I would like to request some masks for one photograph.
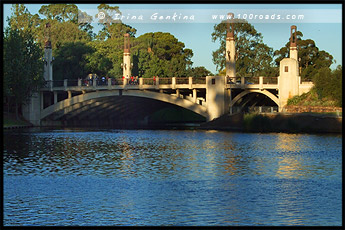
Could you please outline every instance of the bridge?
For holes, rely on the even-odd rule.
[[[226,76],[208,76],[201,78],[188,77],[182,78],[166,78],[162,77],[144,78],[139,78],[134,81],[124,78],[91,80],[69,80],[57,81],[52,78],[52,55],[50,42],[47,41],[45,51],[45,74],[46,84],[40,91],[32,96],[29,103],[23,107],[23,114],[29,121],[36,125],[55,125],[74,124],[90,126],[99,124],[108,125],[115,125],[121,123],[137,125],[144,125],[148,123],[151,115],[165,108],[171,107],[180,108],[193,112],[206,121],[212,120],[228,113],[233,113],[235,108],[248,106],[269,106],[276,107],[279,112],[286,105],[288,98],[309,91],[313,85],[311,82],[302,82],[298,72],[297,47],[295,43],[296,27],[292,26],[291,31],[290,58],[284,58],[280,63],[280,75],[276,77],[237,77],[235,70],[234,41],[232,32],[227,32],[227,67]],[[131,65],[128,34],[125,33],[123,71],[123,76],[131,76]]]

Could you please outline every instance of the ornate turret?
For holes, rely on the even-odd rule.
[[[298,60],[297,42],[297,37],[296,35],[297,27],[294,25],[291,26],[290,44],[290,58],[294,58],[292,59]]]
[[[290,45],[290,58],[285,58],[280,61],[280,73],[278,83],[279,81],[279,90],[280,112],[287,103],[288,99],[294,96],[299,95],[299,88],[300,84],[298,63],[297,42],[296,31],[297,27],[295,25],[291,26]]]
[[[45,48],[50,48],[51,50],[51,46],[50,33],[51,24],[49,23],[48,22],[45,26]]]
[[[128,80],[131,76],[131,69],[132,67],[130,55],[130,36],[127,32],[125,35],[124,33],[124,51],[122,67],[123,69],[123,76]],[[126,81],[123,83],[126,84]]]
[[[232,13],[228,13],[227,26],[226,46],[226,55],[225,53],[226,59],[226,77],[233,78],[237,77],[236,76],[235,57],[236,53],[235,49],[234,30],[234,24],[233,22],[234,18],[234,14]]]

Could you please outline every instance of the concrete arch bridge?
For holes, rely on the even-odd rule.
[[[29,115],[29,120],[36,125],[77,125],[88,126],[129,124],[136,125],[147,125],[150,121],[151,115],[163,109],[170,108],[177,108],[189,111],[201,121],[210,121],[226,113],[233,112],[233,108],[256,105],[267,106],[274,106],[279,110],[282,106],[279,96],[279,77],[273,78],[260,77],[254,78],[239,78],[233,83],[229,78],[218,76],[208,76],[204,78],[140,78],[137,84],[129,84],[121,79],[104,81],[93,81],[91,85],[87,82],[80,80],[48,81],[38,94],[32,97],[30,103],[23,112]],[[300,84],[304,86],[305,82]]]
[[[76,80],[53,81],[53,70],[52,66],[53,60],[50,40],[45,42],[44,77],[47,83],[38,93],[32,96],[27,104],[23,108],[23,114],[25,118],[35,125],[43,125],[80,124],[91,125],[100,122],[107,124],[122,122],[134,121],[138,124],[146,124],[152,115],[166,108],[172,107],[190,111],[195,116],[201,116],[204,121],[209,121],[228,113],[232,113],[235,108],[241,108],[259,106],[267,106],[276,107],[278,111],[282,110],[289,98],[309,91],[314,85],[310,82],[301,82],[297,43],[296,26],[291,26],[290,47],[289,58],[285,58],[280,61],[278,77],[270,78],[261,76],[249,78],[236,76],[234,26],[228,22],[226,40],[226,77],[220,76],[208,76],[204,78],[160,78],[156,77],[149,79],[140,78],[135,81],[128,81],[133,63],[131,63],[129,34],[124,34],[124,48],[122,68],[124,78],[103,80],[92,79],[88,81]]]

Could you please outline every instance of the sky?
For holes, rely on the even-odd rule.
[[[303,39],[311,39],[315,41],[316,45],[320,50],[324,50],[331,54],[337,62],[331,65],[332,70],[338,65],[342,63],[342,4],[108,4],[112,6],[118,6],[124,17],[121,21],[137,29],[136,37],[149,32],[168,32],[175,36],[178,40],[184,43],[186,48],[192,49],[194,54],[192,59],[193,63],[193,67],[204,66],[213,73],[217,73],[216,66],[212,61],[212,52],[219,48],[219,41],[213,42],[211,35],[214,30],[214,25],[220,23],[219,15],[225,15],[229,12],[233,12],[236,18],[245,19],[254,26],[256,30],[262,34],[264,43],[275,50],[282,48],[287,43],[290,36],[290,29],[291,25],[296,25],[298,30],[303,33]],[[79,9],[93,16],[98,13],[97,8],[98,4],[77,4]],[[6,18],[11,15],[11,4],[3,4],[4,27],[7,25]],[[36,14],[43,4],[25,4],[31,14]],[[92,24],[96,33],[101,27],[96,20]],[[120,17],[120,15],[116,15],[113,17]],[[303,19],[298,17],[303,15]]]

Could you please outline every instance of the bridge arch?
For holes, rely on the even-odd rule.
[[[107,97],[120,96],[127,96],[140,97],[152,99],[173,104],[192,111],[208,119],[209,115],[207,111],[207,108],[201,105],[194,103],[191,101],[167,94],[149,91],[143,90],[144,91],[138,90],[114,90],[108,91],[100,91],[87,93],[72,97],[59,102],[48,107],[41,111],[40,119],[43,119],[54,113],[64,111],[66,112],[71,111],[73,105],[80,103],[86,103],[84,102]]]
[[[280,106],[279,103],[279,98],[269,91],[267,90],[260,90],[252,89],[248,89],[244,91],[243,91],[236,96],[230,103],[230,107],[234,106],[238,100],[245,96],[246,95],[250,93],[258,93],[263,94],[270,98],[278,107]]]

